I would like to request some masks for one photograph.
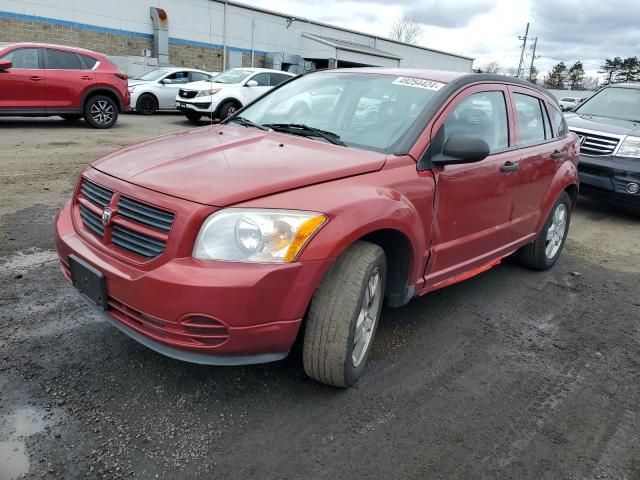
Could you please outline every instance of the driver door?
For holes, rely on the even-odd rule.
[[[167,76],[160,82],[160,86],[158,98],[160,107],[164,109],[169,108],[175,108],[176,97],[180,88],[189,82],[189,71],[177,71]],[[170,81],[165,83],[166,79]]]
[[[519,156],[515,146],[513,119],[509,113],[509,93],[507,88],[499,85],[478,85],[466,89],[456,96],[434,124],[431,143],[432,155],[439,153],[451,134],[462,134],[482,138],[490,146],[490,155],[483,160],[475,163],[434,167],[433,172],[437,186],[434,209],[433,242],[425,277],[426,285],[434,285],[480,267],[500,257],[506,248],[504,231],[509,229],[514,193],[518,180]]]

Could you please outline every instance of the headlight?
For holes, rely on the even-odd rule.
[[[623,141],[621,145],[616,154],[616,156],[629,157],[633,157],[640,158],[640,137],[627,136]]]
[[[309,240],[328,219],[324,214],[306,211],[255,209],[239,209],[232,208],[219,211],[207,218],[200,230],[193,251],[194,258],[230,261],[268,263],[285,263],[294,261]]]
[[[211,96],[215,94],[220,91],[220,88],[216,88],[218,89],[212,89],[199,91],[196,96],[197,97]]]

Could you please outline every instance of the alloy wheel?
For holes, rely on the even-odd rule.
[[[362,300],[361,309],[357,320],[352,351],[352,362],[354,367],[358,367],[363,360],[365,356],[371,341],[379,312],[379,307],[382,300],[382,286],[380,269],[376,268],[370,275]]]
[[[108,102],[104,100],[99,100],[91,105],[90,113],[92,118],[97,124],[102,125],[107,125],[111,123],[114,117],[114,109],[113,105]]]
[[[559,250],[566,234],[567,226],[567,206],[563,203],[557,204],[557,206],[553,214],[551,223],[547,231],[545,251],[547,258],[551,259],[555,257]]]

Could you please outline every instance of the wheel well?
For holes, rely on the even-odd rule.
[[[577,201],[578,193],[578,186],[576,185],[569,185],[565,190],[568,194],[569,195],[572,202],[572,207],[574,207]]]
[[[401,231],[390,229],[385,229],[369,233],[360,239],[380,246],[384,250],[387,261],[387,280],[385,292],[388,306],[393,307],[401,306],[407,303],[414,294],[407,284],[412,258],[412,247],[408,238]]]
[[[119,97],[112,91],[108,89],[97,89],[89,92],[86,96],[84,101],[82,105],[82,111],[84,112],[87,102],[92,98],[98,95],[106,96],[112,99],[117,105],[120,112],[123,110],[123,106],[120,101]]]

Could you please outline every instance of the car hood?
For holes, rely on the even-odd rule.
[[[238,126],[226,126],[216,125],[164,136],[124,148],[99,159],[92,164],[93,168],[116,178],[162,193],[199,203],[221,207],[279,192],[350,176],[376,171],[383,167],[386,159],[385,154],[338,146],[302,137]]]
[[[128,81],[128,85],[129,87],[141,85],[147,85],[155,82],[148,81],[144,81],[140,80],[131,79]]]
[[[565,114],[565,118],[570,129],[574,127],[578,129],[584,129],[620,135],[631,135],[640,136],[640,123],[624,120],[611,118],[599,117],[588,115],[581,115],[578,113]]]
[[[227,84],[217,83],[213,82],[215,81],[199,81],[195,82],[191,82],[186,84],[181,88],[192,90],[202,91],[203,90],[208,90],[214,88],[220,88]]]

